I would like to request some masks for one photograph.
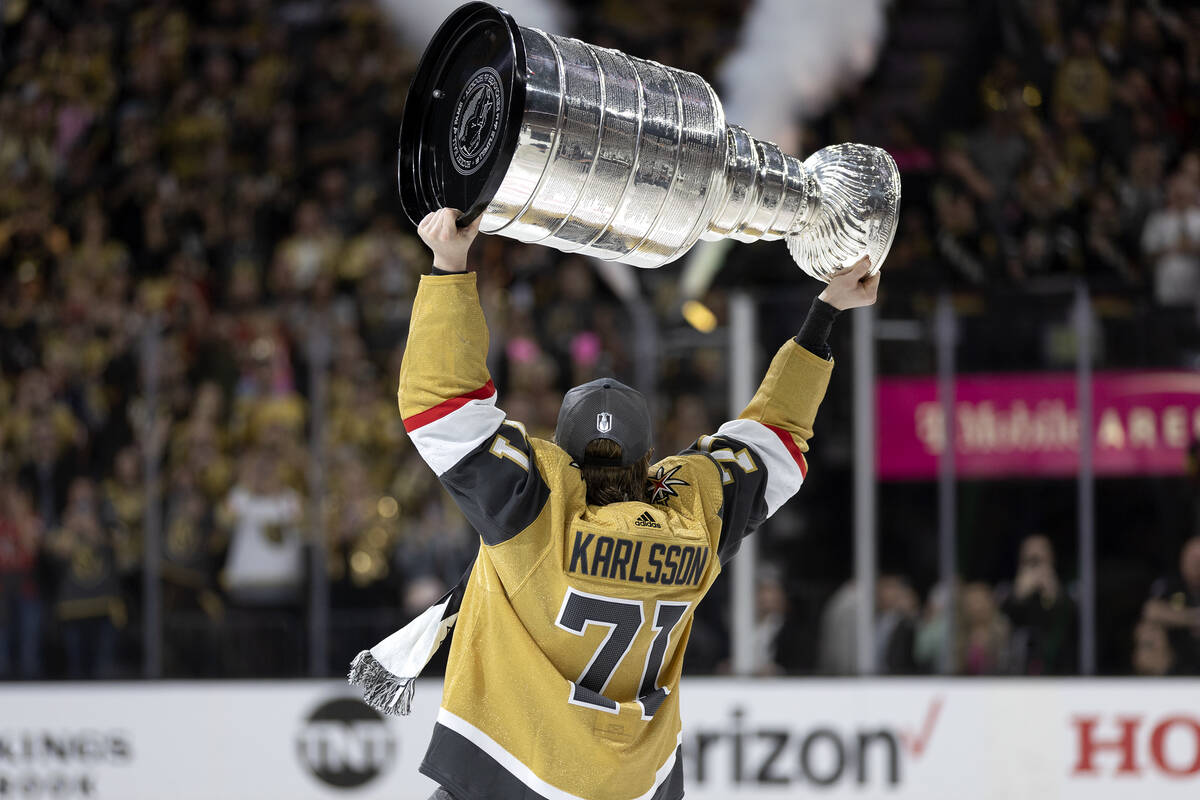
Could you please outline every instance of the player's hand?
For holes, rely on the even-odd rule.
[[[432,251],[434,256],[433,265],[439,269],[451,272],[465,272],[467,264],[467,253],[478,232],[481,217],[477,217],[469,226],[458,228],[456,222],[462,212],[449,208],[443,208],[426,215],[418,226],[418,232],[421,238]]]
[[[828,285],[819,295],[819,299],[840,310],[873,305],[876,301],[881,272],[868,276],[871,266],[869,257],[865,256],[851,266],[840,271],[831,278]]]

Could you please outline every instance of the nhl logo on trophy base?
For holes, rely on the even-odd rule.
[[[498,72],[490,67],[481,67],[466,83],[455,106],[451,121],[449,151],[453,166],[461,175],[469,175],[478,170],[490,152],[500,132],[503,107],[503,95]]]
[[[859,144],[841,144],[821,149],[803,161],[727,122],[715,91],[698,75],[517,24],[509,14],[483,1],[459,7],[440,27],[422,57],[408,95],[401,126],[398,175],[402,205],[414,224],[439,206],[463,209],[462,225],[481,215],[480,231],[641,267],[658,267],[684,255],[699,239],[784,240],[797,265],[821,281],[867,254],[877,272],[895,236],[901,192],[899,174],[893,159],[883,149]]]

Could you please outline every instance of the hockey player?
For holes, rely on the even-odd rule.
[[[564,398],[553,442],[532,438],[520,421],[506,418],[487,370],[488,332],[466,256],[479,224],[456,228],[457,211],[442,208],[419,223],[419,234],[434,253],[432,274],[421,278],[400,376],[399,406],[408,435],[482,538],[479,555],[462,587],[405,629],[356,659],[351,680],[364,685],[368,702],[391,712],[407,706],[413,678],[450,626],[456,624],[445,680],[442,704],[421,771],[442,786],[433,797],[457,800],[677,799],[683,796],[678,686],[694,610],[741,542],[800,488],[807,471],[807,442],[833,366],[826,337],[839,310],[874,303],[879,280],[864,259],[834,278],[814,302],[798,335],[781,346],[756,394],[738,418],[699,438],[689,449],[651,465],[652,425],[643,395],[611,378],[576,386]]]

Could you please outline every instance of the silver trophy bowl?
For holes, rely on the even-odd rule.
[[[480,231],[645,268],[655,268],[681,257],[700,239],[730,238],[747,242],[785,238],[792,257],[805,272],[822,281],[867,254],[877,272],[893,243],[900,201],[900,179],[894,160],[882,148],[850,143],[823,148],[802,161],[726,122],[721,102],[707,82],[698,75],[517,24],[509,14],[487,3],[475,2],[460,7],[441,26],[423,56],[407,99],[401,128],[398,176],[404,209],[414,224],[429,212],[445,206],[463,209],[462,225],[481,215]]]

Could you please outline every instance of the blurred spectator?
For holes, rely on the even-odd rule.
[[[192,472],[183,468],[175,474],[171,491],[167,495],[163,521],[162,576],[167,588],[164,603],[170,608],[200,608],[215,617],[219,614],[219,602],[212,593],[215,560],[222,548],[225,540],[217,535],[212,509]]]
[[[114,463],[113,475],[103,483],[104,512],[114,524],[114,542],[118,570],[126,586],[125,591],[127,596],[140,590],[141,569],[143,558],[143,524],[146,505],[147,487],[141,473],[140,452],[136,446],[128,446],[117,453]]]
[[[1020,113],[1016,107],[1009,107],[1007,97],[997,95],[993,100],[983,129],[973,135],[967,143],[965,153],[951,146],[943,157],[946,170],[958,176],[977,199],[989,204],[998,201],[1012,190],[1014,181],[1031,148],[1020,127]]]
[[[1168,306],[1200,304],[1200,188],[1191,176],[1178,172],[1168,182],[1166,207],[1151,212],[1146,220],[1142,236],[1142,247],[1147,256],[1152,259],[1154,292],[1158,302]]]
[[[41,662],[43,606],[37,571],[42,535],[41,521],[33,514],[29,496],[9,479],[0,475],[0,679],[15,677],[29,679],[40,677]]]
[[[300,601],[299,592],[304,573],[301,499],[298,493],[284,484],[282,477],[283,466],[262,449],[247,451],[239,465],[238,481],[222,504],[221,520],[231,531],[228,557],[223,574],[223,586],[233,600],[244,605],[292,605]]]
[[[1166,629],[1161,625],[1145,620],[1139,622],[1134,631],[1134,649],[1132,657],[1133,674],[1143,676],[1163,676],[1174,673],[1175,668],[1175,659]]]
[[[965,192],[945,186],[935,189],[933,194],[936,217],[936,229],[935,248],[946,267],[958,281],[971,285],[981,286],[996,279],[995,263],[999,255],[999,245],[996,237],[981,227],[976,207]]]
[[[1144,606],[1143,620],[1166,628],[1174,655],[1175,671],[1180,674],[1200,674],[1200,535],[1185,542],[1180,553],[1178,575],[1159,579],[1151,587],[1150,598]]]
[[[1136,251],[1131,236],[1122,225],[1119,209],[1111,192],[1102,190],[1096,192],[1091,199],[1085,240],[1088,256],[1097,271],[1102,269],[1131,283],[1140,282],[1142,274],[1137,262],[1131,254]]]
[[[779,568],[771,563],[760,563],[757,569],[755,603],[755,621],[753,633],[753,674],[764,676],[784,674],[795,671],[800,658],[800,652],[806,645],[803,632],[797,629],[799,622],[791,611],[788,595]]]
[[[303,476],[303,459],[290,462],[280,455],[279,438],[268,429],[264,443],[245,450],[237,467],[238,479],[218,510],[219,524],[229,532],[229,545],[220,584],[231,604],[229,619],[220,620],[226,646],[224,672],[240,676],[301,674],[303,667],[303,619],[306,554],[301,495],[286,482],[289,475],[294,482]],[[198,507],[184,500],[178,522],[192,527]],[[203,604],[207,597],[201,588],[195,599]],[[211,618],[219,616],[219,610],[205,609]]]
[[[49,534],[47,551],[56,562],[57,584],[55,611],[65,650],[68,678],[110,678],[116,675],[116,653],[118,629],[124,627],[126,620],[126,605],[121,595],[113,529],[102,520],[99,501],[93,482],[86,478],[76,478],[70,485],[61,527]]]
[[[1069,54],[1062,62],[1055,78],[1053,102],[1056,108],[1073,111],[1085,122],[1093,122],[1101,119],[1108,113],[1110,105],[1110,80],[1108,71],[1096,54],[1091,37],[1083,29],[1077,29],[1070,34]]]
[[[161,551],[162,605],[169,621],[164,631],[164,670],[173,676],[216,675],[219,658],[215,626],[223,619],[224,605],[216,590],[215,565],[226,541],[216,530],[213,509],[191,469],[183,468],[176,471],[164,507]]]
[[[949,627],[946,611],[950,602],[952,590],[942,581],[934,586],[929,592],[914,636],[914,660],[919,670],[929,673],[941,672]]]
[[[61,511],[67,500],[67,489],[71,479],[82,466],[82,457],[77,446],[84,436],[77,419],[66,405],[52,399],[49,381],[44,372],[33,370],[22,375],[18,388],[15,406],[7,421],[10,435],[21,459],[18,478],[32,498],[35,513],[51,528],[58,525]]]
[[[1119,188],[1126,224],[1133,228],[1141,228],[1149,214],[1162,205],[1164,194],[1165,151],[1161,142],[1143,141],[1135,146],[1130,153],[1128,170],[1122,177]]]
[[[320,275],[333,269],[333,259],[337,254],[341,244],[340,237],[327,223],[321,207],[316,201],[304,201],[299,207],[296,216],[293,235],[281,242],[277,251],[273,274],[274,288],[284,295],[305,291],[313,287]]]
[[[982,583],[971,583],[963,586],[959,621],[958,658],[958,670],[960,674],[973,675],[993,675],[1006,673],[1009,669],[1010,625],[998,609],[990,587]]]
[[[856,583],[852,580],[842,584],[827,602],[821,613],[818,652],[818,669],[823,675],[849,675],[858,673],[858,653],[856,633],[857,603]]]
[[[914,674],[917,670],[915,654],[916,624],[920,605],[918,595],[903,577],[885,574],[878,579],[876,591],[876,601],[878,612],[875,631],[876,643],[876,663],[881,674]]]
[[[1032,675],[1051,675],[1072,674],[1076,671],[1077,615],[1075,604],[1063,589],[1055,569],[1054,552],[1049,539],[1041,534],[1027,537],[1021,544],[1017,572],[1012,585],[1000,587],[1001,609],[1012,625],[1012,659],[1009,667],[1014,673]]]

